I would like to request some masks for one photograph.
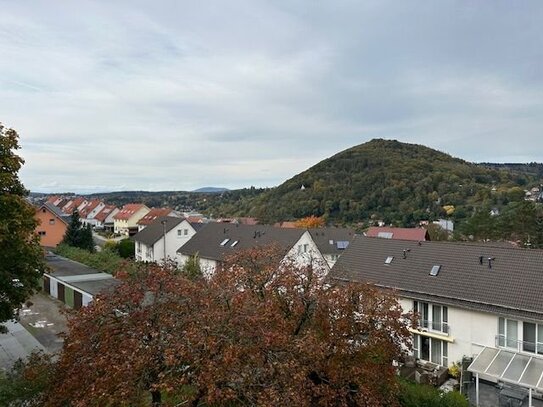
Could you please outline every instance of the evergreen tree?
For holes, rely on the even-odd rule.
[[[203,276],[202,271],[200,265],[198,252],[188,258],[182,268],[182,272],[188,279],[192,280],[197,279]]]
[[[74,210],[71,215],[70,221],[62,242],[64,244],[75,247],[79,247],[80,239],[80,232],[82,225],[79,215],[77,210]]]
[[[18,178],[18,172],[25,161],[13,152],[20,148],[18,141],[19,137],[15,130],[6,128],[0,123],[0,323],[14,318],[14,309],[19,307],[39,286],[39,281],[45,268],[42,249],[39,244],[39,239],[35,232],[37,221],[35,217],[35,209],[24,199],[28,192]],[[0,331],[5,331],[5,327],[0,325]]]
[[[85,228],[82,224],[77,210],[74,210],[71,216],[69,225],[67,229],[64,237],[62,243],[67,245],[84,249],[90,252],[94,252],[94,244],[92,235],[92,231],[90,225]]]

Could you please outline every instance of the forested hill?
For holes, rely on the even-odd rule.
[[[322,161],[278,186],[242,202],[237,205],[224,194],[222,202],[215,202],[214,213],[254,215],[264,222],[295,219],[310,215],[324,216],[330,221],[341,223],[363,222],[372,219],[408,226],[424,219],[432,220],[445,215],[444,206],[454,205],[453,217],[458,220],[470,216],[474,208],[486,205],[501,207],[512,201],[521,201],[524,197],[524,189],[539,184],[540,177],[537,171],[526,171],[523,166],[516,168],[511,166],[500,168],[499,165],[470,163],[424,146],[389,140],[375,139],[364,144],[350,148]]]

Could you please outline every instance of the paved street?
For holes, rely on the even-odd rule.
[[[7,334],[0,334],[0,370],[10,370],[15,361],[20,358],[25,358],[34,350],[44,350],[44,347],[20,324],[16,322],[10,321],[5,324],[9,331]]]
[[[50,353],[56,353],[62,348],[63,342],[62,338],[58,338],[58,333],[62,332],[66,330],[66,317],[59,311],[63,308],[63,304],[43,294],[36,294],[29,300],[34,304],[29,308],[23,307],[20,312],[20,323],[11,321],[6,324],[9,331],[7,334],[0,334],[0,369],[9,370],[15,361],[20,358],[25,358],[34,350],[43,350]]]

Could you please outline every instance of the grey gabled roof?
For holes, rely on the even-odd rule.
[[[46,208],[55,215],[61,220],[67,224],[71,223],[70,222],[71,216],[65,213],[59,208],[52,204],[48,202],[46,202],[41,206]]]
[[[342,254],[345,250],[341,248],[342,246],[341,242],[351,242],[355,235],[354,230],[349,228],[333,227],[325,227],[321,228],[308,229],[309,232],[313,240],[322,254]]]
[[[143,243],[148,246],[151,246],[163,237],[164,232],[167,233],[177,226],[185,220],[185,218],[174,217],[168,216],[164,216],[156,219],[133,237],[134,241]],[[164,221],[164,225],[161,223]]]
[[[466,308],[532,319],[541,319],[543,315],[543,250],[496,247],[487,244],[481,245],[445,242],[419,242],[373,238],[357,236],[331,270],[329,277],[334,280],[372,283],[382,287],[397,289],[404,297],[440,302]],[[441,266],[437,276],[429,275],[432,267],[437,265]],[[395,257],[390,264],[384,264],[388,256]],[[484,264],[479,264],[481,255]],[[489,268],[489,258],[493,259]]]
[[[213,260],[221,261],[226,256],[237,250],[269,245],[276,244],[288,251],[300,238],[306,231],[302,229],[289,229],[281,228],[265,225],[250,225],[223,223],[208,223],[203,227],[186,243],[176,252],[189,256],[198,253],[200,257]],[[224,245],[220,246],[226,239],[230,239]],[[231,245],[235,242],[238,242],[233,246]]]

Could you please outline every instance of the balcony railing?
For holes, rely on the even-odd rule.
[[[421,319],[419,320],[418,329],[421,330],[427,330],[433,332],[437,332],[442,334],[449,335],[450,333],[450,326],[445,322],[437,322],[426,320]]]
[[[505,335],[495,335],[495,346],[498,347],[511,349],[521,352],[536,353],[536,349],[538,354],[543,354],[543,343],[539,342],[537,343],[528,341],[514,340],[506,338]]]

